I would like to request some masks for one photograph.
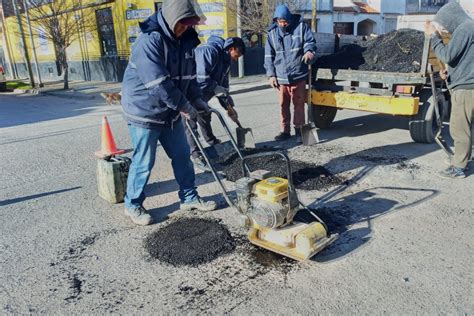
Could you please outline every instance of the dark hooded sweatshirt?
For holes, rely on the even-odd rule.
[[[438,23],[446,29],[452,35],[448,45],[444,44],[440,35],[436,33],[432,35],[432,47],[437,57],[443,62],[448,65],[449,81],[448,85],[451,90],[463,89],[474,89],[474,21],[463,9],[457,2],[450,2],[441,8],[435,16],[434,21]]]
[[[280,5],[275,9],[274,19],[274,23],[269,27],[267,35],[267,40],[265,48],[264,66],[268,77],[276,77],[279,83],[287,85],[295,83],[306,79],[308,72],[308,65],[302,62],[302,58],[306,52],[316,53],[316,43],[313,34],[301,16],[296,14],[292,14],[286,5]],[[284,30],[280,29],[276,21],[277,18],[282,18],[289,22],[288,27]]]
[[[190,29],[178,39],[174,35],[173,31],[176,23],[184,18],[197,16],[191,0],[185,0],[177,1],[171,0],[165,2],[161,10],[140,24],[141,32],[142,32],[132,47],[132,52],[124,76],[122,88],[122,106],[126,120],[133,125],[146,128],[154,128],[162,126],[172,126],[180,117],[179,112],[190,107],[192,102],[203,96],[196,79],[196,68],[194,56],[194,49],[200,42],[195,29]]]
[[[216,36],[211,36],[205,45],[201,45],[195,50],[197,69],[197,80],[203,92],[205,101],[207,101],[214,97],[214,89],[219,85],[225,88],[229,88],[229,74],[231,62],[227,48],[232,45],[232,39],[223,40],[223,38]]]

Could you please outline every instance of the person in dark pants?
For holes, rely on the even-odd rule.
[[[217,36],[211,36],[208,40],[206,44],[199,46],[195,51],[195,58],[197,66],[197,80],[203,92],[203,100],[207,102],[215,96],[223,108],[227,111],[230,118],[234,121],[238,120],[238,115],[234,108],[234,104],[233,100],[229,94],[229,74],[231,61],[236,61],[245,54],[245,45],[242,39],[238,37],[233,37],[226,40]],[[211,113],[200,112],[196,120],[190,122],[191,126],[197,134],[197,126],[199,125],[202,135],[209,145],[214,145],[221,142],[214,134],[211,125]],[[191,148],[191,154],[194,165],[203,171],[211,171],[189,130],[186,130],[187,138]],[[227,108],[230,104],[231,108]]]
[[[301,16],[296,14],[292,14],[286,5],[279,5],[276,9],[274,14],[273,23],[270,27],[267,34],[267,40],[265,48],[265,60],[264,65],[271,86],[278,90],[280,110],[281,112],[281,127],[282,131],[275,138],[276,141],[289,139],[291,130],[291,119],[290,104],[293,103],[294,107],[294,113],[293,124],[298,143],[301,142],[300,128],[305,124],[305,115],[304,106],[306,99],[306,90],[305,83],[308,76],[308,65],[315,61],[316,44],[313,34]]]
[[[204,202],[196,192],[194,167],[189,157],[190,150],[186,138],[184,128],[180,113],[188,120],[194,120],[197,116],[197,111],[210,111],[207,103],[202,100],[202,92],[196,80],[196,67],[194,57],[194,49],[199,43],[198,35],[192,27],[198,23],[200,19],[195,10],[192,0],[173,1],[168,0],[163,3],[162,9],[140,24],[141,33],[132,47],[132,52],[124,76],[122,90],[122,104],[124,115],[127,121],[134,149],[132,160],[128,176],[125,200],[125,213],[137,225],[149,225],[153,220],[143,206],[145,198],[144,190],[155,162],[158,140],[171,160],[173,171],[179,186],[180,210],[194,209],[208,211],[217,208],[214,201]]]
[[[433,22],[427,21],[425,27],[425,31],[427,35],[431,36],[432,46],[433,50],[438,58],[444,63],[448,65],[447,73],[448,85],[451,92],[451,104],[450,133],[454,140],[455,152],[454,156],[450,162],[450,166],[446,170],[442,171],[439,175],[446,178],[466,178],[465,171],[472,154],[472,122],[474,115],[474,21],[457,2],[450,2],[442,7],[436,15]],[[452,34],[448,44],[444,44],[440,33]]]

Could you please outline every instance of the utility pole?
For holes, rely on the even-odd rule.
[[[241,38],[242,38],[241,11],[242,9],[241,4],[241,0],[236,0],[237,6],[237,36]],[[238,61],[238,76],[239,78],[243,78],[245,74],[244,71],[244,56],[241,56]]]
[[[26,22],[27,20],[29,34],[31,45],[32,48],[34,61],[38,79],[38,83],[39,87],[43,87],[44,86],[42,82],[41,75],[38,62],[35,46],[33,38],[31,23],[29,15],[29,9],[28,0],[25,0],[24,3]]]
[[[30,84],[33,88],[35,85],[34,79],[33,75],[29,58],[28,50],[26,46],[23,27],[21,21],[20,14],[19,16],[18,8],[16,0],[12,0],[13,7],[15,15],[16,16],[19,28],[21,43],[23,47],[25,60],[26,65],[29,77],[30,83]]]
[[[4,13],[3,6],[2,2],[0,0],[0,27],[2,30],[2,35],[3,45],[5,52],[6,61],[8,66],[10,75],[12,79],[16,79],[17,77],[16,69],[14,66],[14,61],[12,57],[11,48],[8,41],[7,32]]]
[[[318,0],[312,0],[312,13],[311,26],[312,32],[316,32],[317,24],[317,4],[316,4]]]

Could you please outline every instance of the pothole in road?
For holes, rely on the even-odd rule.
[[[184,218],[171,223],[148,236],[145,241],[145,247],[152,257],[175,266],[188,265],[195,266],[212,261],[218,257],[231,252],[235,249],[235,241],[226,227],[217,221],[199,218]]]
[[[300,161],[294,160],[290,162],[292,171],[292,176],[294,184],[297,189],[326,191],[331,187],[342,184],[345,180],[335,175],[327,169],[321,166]],[[247,162],[251,170],[263,169],[271,172],[272,176],[287,178],[287,165],[279,156],[264,156],[250,159]],[[242,162],[236,156],[232,156],[223,163],[225,176],[227,180],[234,182],[243,177]]]

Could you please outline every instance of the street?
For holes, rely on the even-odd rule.
[[[93,314],[105,313],[186,314],[208,313],[215,314],[367,314],[474,314],[474,249],[473,164],[463,180],[440,179],[435,173],[445,168],[445,155],[437,146],[413,143],[408,132],[406,119],[351,111],[339,111],[331,128],[320,132],[321,143],[310,147],[297,146],[293,139],[284,145],[291,158],[322,165],[346,181],[343,185],[330,187],[322,191],[298,191],[301,201],[322,207],[321,215],[336,227],[341,236],[336,242],[307,262],[298,263],[263,252],[249,244],[239,223],[237,211],[227,207],[211,175],[197,173],[198,190],[204,198],[218,201],[221,207],[217,211],[206,213],[180,211],[176,185],[169,160],[160,147],[154,171],[148,185],[145,205],[157,224],[145,227],[135,226],[123,213],[123,204],[111,205],[97,196],[95,151],[99,150],[101,119],[104,114],[108,117],[118,148],[132,148],[120,105],[107,106],[100,98],[70,98],[47,95],[1,94],[0,99],[0,264],[0,304],[2,313]],[[144,240],[151,233],[178,218],[189,216],[220,219],[237,241],[236,251],[196,267],[176,267],[151,259],[144,247]],[[238,93],[234,97],[242,124],[252,128],[258,144],[281,145],[271,141],[279,131],[279,110],[276,93],[270,89]],[[222,128],[215,124],[218,137],[225,138]]]

